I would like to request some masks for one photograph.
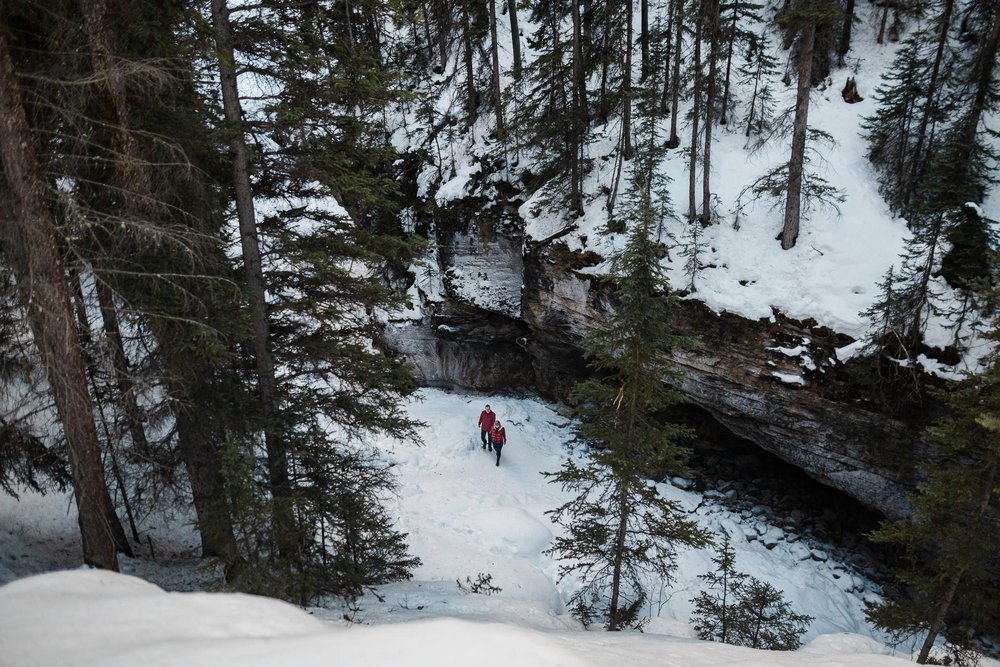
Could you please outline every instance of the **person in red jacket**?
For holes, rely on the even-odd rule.
[[[496,414],[492,411],[488,403],[480,415],[478,424],[481,430],[482,449],[486,449],[489,445],[490,451],[492,451],[492,446],[490,440],[490,435],[496,419]]]
[[[505,430],[499,421],[495,421],[493,428],[490,435],[492,447],[496,452],[496,465],[498,468],[500,460],[502,447],[506,442],[506,437]]]

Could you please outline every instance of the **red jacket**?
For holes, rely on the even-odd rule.
[[[504,445],[506,441],[505,429],[502,427],[499,429],[495,429],[495,428],[490,431],[490,436],[492,444],[497,445]]]
[[[478,422],[481,430],[492,431],[494,423],[496,419],[496,413],[492,411],[488,413],[484,410],[482,411]]]

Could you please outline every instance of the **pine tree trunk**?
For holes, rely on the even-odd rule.
[[[702,69],[701,58],[701,48],[703,13],[703,0],[697,0],[695,11],[694,62],[692,114],[691,144],[689,154],[690,163],[689,182],[689,194],[688,217],[690,222],[694,222],[697,217],[696,194],[696,183],[699,130]]]
[[[67,282],[70,290],[70,301],[76,317],[85,377],[91,389],[92,404],[95,408],[105,436],[105,446],[104,451],[110,459],[112,473],[115,478],[122,497],[124,507],[135,541],[139,538],[125,484],[117,460],[114,441],[110,432],[103,399],[99,390],[95,361],[90,350],[93,338],[81,280],[78,270],[69,270]],[[129,557],[134,557],[134,552],[121,524],[112,501],[106,509],[109,524],[117,551]]]
[[[877,43],[881,45],[884,41],[885,30],[887,22],[890,0],[883,0],[883,9],[881,15],[879,29],[877,37]]]
[[[294,523],[291,505],[291,486],[289,481],[287,454],[276,420],[276,379],[269,338],[269,323],[265,298],[265,287],[249,171],[249,158],[243,130],[243,115],[238,89],[231,29],[225,0],[212,0],[212,16],[216,35],[219,67],[225,117],[230,127],[230,146],[235,197],[246,280],[253,310],[253,346],[255,354],[270,485],[274,504],[274,518],[279,547],[283,554],[291,554]]]
[[[220,450],[224,435],[211,428],[197,412],[198,397],[216,391],[212,384],[213,371],[188,351],[193,341],[189,325],[179,318],[154,321],[154,333],[163,356],[167,380],[167,389],[175,419],[179,454],[188,474],[201,540],[203,557],[221,557],[226,565],[228,577],[242,569],[243,562],[237,547],[229,505]]]
[[[641,81],[645,81],[650,72],[650,49],[649,26],[649,0],[640,0],[640,34],[641,56]]]
[[[747,122],[745,135],[748,139],[751,134],[752,124],[755,116],[757,99],[763,67],[763,61],[758,58],[758,65],[755,73],[754,86],[750,102],[748,108]]]
[[[976,91],[971,109],[968,123],[969,131],[974,135],[978,129],[979,122],[987,104],[987,99],[994,83],[993,73],[996,65],[998,48],[1000,48],[1000,9],[998,9],[990,32],[979,54],[973,76],[976,83]]]
[[[701,222],[702,226],[708,226],[711,221],[711,191],[710,186],[711,164],[711,148],[715,99],[718,55],[718,32],[720,5],[720,0],[709,0],[708,29],[710,33],[709,66],[708,84],[706,93],[705,130],[703,154],[702,191],[703,196]]]
[[[619,616],[619,611],[621,580],[630,507],[628,500],[627,487],[622,482],[617,501],[618,526],[616,530],[615,541],[612,551],[613,567],[611,590],[611,596],[609,606],[609,621],[608,630],[613,631],[621,630],[621,620]]]
[[[940,30],[935,57],[927,85],[927,93],[925,97],[925,104],[917,132],[917,137],[912,152],[912,156],[903,191],[903,204],[904,210],[909,205],[916,186],[921,176],[921,166],[924,156],[924,146],[928,125],[933,114],[933,103],[938,87],[938,79],[947,41],[953,7],[955,0],[945,0],[945,6],[939,19]]]
[[[599,55],[601,62],[601,78],[598,108],[599,117],[602,122],[606,122],[609,114],[607,100],[608,93],[607,91],[610,65],[609,60],[609,55],[610,50],[608,40],[609,31],[604,31],[601,40],[601,47]]]
[[[132,132],[131,113],[124,76],[114,61],[114,36],[107,20],[108,9],[106,0],[84,0],[81,5],[96,71],[101,74],[117,120],[113,130],[116,172],[124,193],[126,209],[133,217],[148,218],[153,211],[154,194],[150,172],[140,157]],[[182,454],[192,483],[192,489],[199,525],[213,527],[202,531],[203,552],[207,555],[227,556],[227,565],[232,566],[236,554],[235,541],[229,516],[224,482],[221,478],[221,461],[213,443],[206,441],[200,442],[201,450],[195,457],[183,445],[191,439],[180,436]],[[122,412],[125,416],[133,447],[143,456],[151,456],[149,444],[144,432],[142,414],[136,399],[134,385],[121,336],[118,313],[113,293],[99,275],[96,281],[96,293],[109,345],[111,360]],[[197,483],[207,471],[218,470],[218,477],[211,486]],[[204,507],[214,505],[223,507],[224,518],[205,513]]]
[[[580,164],[586,123],[587,102],[582,43],[582,18],[580,8],[580,0],[571,0],[571,7],[573,27],[572,32],[572,91],[571,95],[572,113],[572,136],[570,140],[573,149],[571,181],[572,179],[570,208],[575,214],[582,215],[583,211],[582,200],[582,176]]]
[[[502,137],[504,133],[504,127],[503,106],[501,96],[500,71],[498,52],[497,27],[496,16],[496,0],[488,0],[489,10],[491,45],[491,55],[492,70],[491,84],[496,117],[497,137]]]
[[[445,72],[447,68],[448,56],[447,48],[448,46],[448,27],[449,21],[445,19],[449,16],[450,6],[445,0],[436,0],[435,5],[437,17],[437,38],[441,73]]]
[[[948,586],[939,604],[935,609],[934,615],[929,625],[928,633],[922,645],[916,660],[917,664],[926,664],[931,650],[942,627],[946,616],[950,608],[964,572],[960,570],[949,579]]]
[[[105,437],[105,452],[110,460],[112,473],[117,485],[134,540],[138,543],[140,539],[124,478],[121,472],[115,447],[116,443],[109,428],[109,422],[100,386],[97,379],[97,369],[93,357],[88,351],[92,341],[91,327],[87,313],[84,292],[79,273],[70,269],[68,282],[71,294],[71,301],[76,313],[79,338],[84,360],[85,375],[90,385],[92,400]],[[134,557],[134,553],[123,531],[114,535],[117,550],[129,557]],[[115,522],[110,525],[115,531]]]
[[[227,578],[231,579],[242,567],[242,561],[235,539],[228,500],[224,491],[225,485],[221,459],[218,452],[207,438],[200,437],[201,431],[196,421],[200,418],[187,407],[183,407],[176,413],[178,447],[189,477],[200,532],[203,557],[218,557],[226,564]]]
[[[111,291],[99,278],[96,282],[96,291],[99,307],[104,323],[104,331],[109,344],[110,355],[122,412],[125,416],[133,448],[144,457],[150,456],[150,447],[144,432],[142,414],[135,396],[135,389],[121,337],[119,320],[116,306]]]
[[[383,21],[377,12],[375,7],[368,5],[363,5],[361,7],[364,20],[367,45],[367,53],[377,59],[379,64],[383,64],[381,57],[382,51],[382,41],[379,26],[383,24]]]
[[[461,0],[463,48],[463,55],[466,79],[466,109],[468,126],[472,126],[475,122],[478,108],[477,99],[478,95],[475,84],[471,21],[469,11],[469,0]]]
[[[738,3],[734,3],[733,8],[733,18],[727,48],[727,55],[723,94],[722,98],[721,109],[720,125],[726,125],[728,121],[727,116],[729,104],[732,59],[736,38],[738,13],[737,11]]]
[[[664,64],[664,76],[662,92],[659,107],[661,113],[667,113],[669,109],[670,94],[672,79],[670,68],[673,55],[673,29],[675,18],[675,7],[676,3],[672,0],[668,0],[668,13],[666,33],[666,44],[663,52],[666,61]]]
[[[427,44],[427,62],[430,63],[433,58],[433,46],[434,40],[431,33],[431,17],[426,0],[422,0],[420,7],[423,15],[423,20],[424,38]]]
[[[5,34],[0,30],[0,158],[13,205],[13,216],[2,216],[2,232],[7,258],[15,274],[19,299],[23,306],[51,388],[67,442],[85,562],[101,569],[118,570],[113,523],[123,534],[108,493],[84,370],[83,358],[72,313],[69,293],[57,244],[55,219],[45,199],[45,187],[41,179],[33,142]]]
[[[799,231],[801,207],[801,193],[803,177],[809,101],[811,86],[812,63],[815,40],[816,27],[815,23],[810,23],[801,32],[797,67],[798,75],[796,105],[791,152],[788,169],[788,179],[787,194],[781,240],[781,248],[787,250],[795,245]]]
[[[840,66],[844,65],[846,55],[850,49],[855,7],[855,0],[846,0],[846,6],[843,18],[843,22],[841,34],[837,52],[838,54],[838,61]]]
[[[721,614],[720,615],[720,635],[719,639],[722,644],[728,643],[729,620],[728,597],[729,588],[728,571],[723,564],[722,581]]]
[[[676,28],[673,63],[672,84],[671,121],[670,137],[666,146],[671,149],[676,148],[680,145],[680,139],[678,133],[678,123],[680,88],[680,65],[682,50],[684,16],[683,9],[683,0],[671,0],[675,10],[674,17]]]
[[[518,17],[517,16],[517,0],[507,0],[508,11],[511,34],[513,61],[514,59],[513,70],[513,76],[515,80],[519,80],[521,76],[522,60],[520,46]]]
[[[612,553],[613,565],[611,598],[609,606],[609,630],[615,631],[623,629],[619,612],[621,578],[626,552],[626,541],[632,508],[629,499],[627,480],[619,479],[620,488],[617,499],[617,510],[618,522]],[[632,442],[636,432],[638,397],[629,392],[625,401],[628,412],[623,441],[628,444]],[[639,380],[633,377],[626,380],[628,387],[638,386]],[[640,362],[632,373],[645,371]],[[621,451],[621,456],[626,457],[633,453],[630,451]],[[626,396],[623,392],[620,396]]]
[[[626,29],[625,56],[623,68],[622,96],[623,100],[622,131],[623,160],[630,160],[632,156],[631,122],[632,72],[633,28],[633,10],[632,0],[627,0],[625,4],[626,14]]]
[[[923,311],[928,301],[928,291],[929,283],[936,265],[936,253],[941,235],[943,223],[943,214],[937,213],[931,226],[927,251],[927,258],[922,269],[920,281],[917,290],[917,304],[912,314],[913,318],[908,332],[909,346],[908,352],[914,354],[920,344],[924,331],[923,321],[924,317]]]

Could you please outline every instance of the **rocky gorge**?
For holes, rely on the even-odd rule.
[[[677,331],[697,337],[696,347],[675,354],[682,375],[664,379],[676,385],[690,402],[728,433],[746,440],[883,515],[897,517],[907,513],[906,493],[915,485],[915,463],[923,454],[917,438],[899,421],[873,410],[846,387],[844,351],[856,346],[852,339],[810,322],[795,321],[775,311],[772,318],[755,321],[727,313],[715,313],[694,296],[681,301],[675,321]],[[569,249],[557,239],[538,243],[514,230],[498,231],[495,221],[485,216],[450,231],[436,230],[436,248],[423,270],[437,276],[435,290],[418,281],[410,288],[411,310],[386,322],[383,344],[411,361],[424,385],[481,391],[531,389],[553,399],[563,399],[587,368],[579,346],[583,332],[603,321],[614,305],[614,295],[591,270],[601,258]]]

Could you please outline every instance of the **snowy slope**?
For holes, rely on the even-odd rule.
[[[415,574],[415,581],[444,583],[447,594],[456,590],[455,579],[475,581],[480,572],[492,575],[494,584],[502,587],[501,600],[515,599],[533,608],[532,619],[545,627],[573,622],[549,617],[566,613],[562,603],[572,592],[575,581],[556,582],[556,564],[550,556],[541,554],[559,529],[544,514],[569,498],[557,486],[547,483],[540,473],[557,470],[566,457],[581,455],[569,420],[559,415],[553,406],[535,400],[500,397],[479,398],[425,389],[409,412],[427,425],[424,447],[383,443],[397,462],[400,490],[397,510],[402,530],[409,532],[412,551],[424,561]],[[738,567],[782,589],[797,608],[816,617],[807,637],[833,632],[872,633],[863,617],[864,597],[873,598],[875,586],[841,563],[812,561],[809,546],[784,540],[781,529],[764,526],[765,534],[781,536],[769,551],[758,538],[748,543],[746,532],[756,533],[753,520],[747,522],[701,495],[666,484],[657,485],[660,492],[696,516],[700,524],[718,534],[726,530],[734,539]],[[653,605],[647,612],[665,622],[687,621],[693,608],[689,600],[701,589],[698,576],[711,568],[712,550],[691,550],[680,553],[677,583],[651,596]],[[498,468],[489,453],[482,451],[475,422],[487,400],[507,431],[509,440]],[[385,619],[401,611],[396,591],[382,604],[371,598],[362,602],[366,617]],[[441,603],[423,595],[423,615],[445,614],[452,601]],[[476,617],[491,621],[489,608],[476,599]],[[411,583],[401,588],[409,595]]]
[[[815,145],[817,157],[810,169],[822,176],[845,197],[838,211],[821,207],[804,213],[797,247],[784,252],[775,238],[781,227],[784,199],[742,200],[742,213],[735,212],[742,190],[790,156],[790,136],[773,135],[760,151],[748,152],[742,130],[751,91],[733,76],[733,97],[737,101],[734,122],[714,130],[711,172],[714,215],[718,222],[705,230],[694,292],[689,295],[715,309],[754,319],[772,319],[776,310],[794,319],[810,320],[857,339],[863,337],[869,325],[861,315],[878,297],[878,283],[890,266],[896,265],[909,233],[905,221],[892,215],[878,190],[877,176],[868,161],[860,122],[875,111],[874,91],[895,56],[898,44],[875,42],[879,7],[867,4],[857,6],[855,28],[845,67],[833,69],[827,81],[812,91],[808,125],[832,135],[833,145]],[[584,215],[570,220],[566,211],[545,206],[543,190],[528,193],[518,213],[528,239],[537,241],[569,229],[560,239],[576,250],[594,250],[606,256],[623,243],[623,236],[607,233],[607,193],[615,189],[620,122],[613,118],[607,127],[592,128],[585,152],[593,167],[584,184]],[[531,154],[522,153],[500,173],[486,173],[484,155],[496,156],[500,148],[490,140],[494,116],[485,108],[469,131],[453,129],[434,135],[431,156],[420,175],[420,194],[442,206],[468,196],[496,199],[495,180],[517,183],[520,172],[535,171]],[[670,179],[669,192],[676,218],[664,227],[664,242],[676,246],[666,260],[674,287],[685,288],[689,282],[678,246],[686,242],[689,126],[683,119],[680,125],[681,148],[669,151],[659,170]],[[444,72],[416,85],[416,95],[433,106],[435,118],[461,114],[463,76],[457,50]],[[433,126],[417,114],[415,105],[409,102],[389,119],[394,126],[393,144],[400,151],[427,150]],[[772,50],[781,67],[772,83],[778,115],[795,105],[795,86],[780,82],[789,58],[774,25],[770,26]],[[502,15],[498,19],[502,87],[523,105],[532,103],[510,78],[509,19]],[[932,345],[947,346],[955,339],[948,322],[932,316],[925,339]],[[984,350],[978,338],[965,331],[970,352],[958,368],[934,368],[941,374],[975,368]],[[847,105],[839,93],[849,75],[856,78],[863,102]],[[1000,196],[990,192],[982,209],[987,218],[1000,219]],[[934,278],[944,306],[953,292],[942,279]],[[519,14],[522,36],[534,33],[526,11]],[[537,56],[522,37],[526,63]],[[668,135],[669,119],[661,121],[660,140]],[[680,117],[687,119],[690,101],[681,103]],[[621,188],[627,187],[629,164],[624,165]],[[698,168],[698,207],[700,211],[701,172]],[[652,23],[661,7],[651,3]],[[763,12],[768,19],[775,12],[774,3]],[[607,268],[601,265],[590,270],[599,273]],[[458,294],[477,290],[474,284]],[[761,25],[743,27],[759,32]]]
[[[576,583],[555,581],[556,563],[543,552],[559,529],[544,515],[565,497],[539,473],[556,469],[564,457],[580,455],[570,422],[554,406],[531,398],[485,397],[424,390],[408,409],[413,418],[426,422],[423,446],[386,440],[376,443],[395,463],[400,486],[392,505],[414,553],[424,561],[412,580],[383,586],[351,608],[313,608],[309,614],[273,600],[240,595],[166,593],[149,582],[108,573],[80,570],[19,579],[0,590],[0,665],[317,665],[321,664],[410,665],[508,664],[617,666],[622,664],[873,665],[902,664],[876,639],[863,619],[863,598],[872,596],[873,585],[842,564],[813,560],[808,546],[785,540],[777,529],[745,522],[704,496],[660,483],[659,490],[691,512],[705,528],[734,535],[738,567],[782,589],[798,611],[817,617],[805,638],[809,644],[796,653],[768,653],[696,641],[688,620],[701,575],[710,567],[708,550],[683,551],[675,583],[665,589],[649,612],[654,617],[643,634],[584,631],[562,606]],[[0,496],[0,557],[3,579],[80,564],[75,515],[64,496],[26,496],[25,505]],[[153,564],[147,557],[123,561],[123,569],[174,591],[206,588],[206,575],[197,570],[198,561],[177,551]],[[510,437],[499,467],[480,447],[476,418],[488,400]],[[160,543],[183,545],[190,531],[183,518],[172,524],[161,517],[156,522]],[[491,596],[461,590],[455,581],[476,580],[482,572],[503,590]],[[763,530],[765,535],[748,542],[745,535]],[[762,544],[768,535],[775,536],[771,551]],[[16,568],[6,564],[17,551]]]

